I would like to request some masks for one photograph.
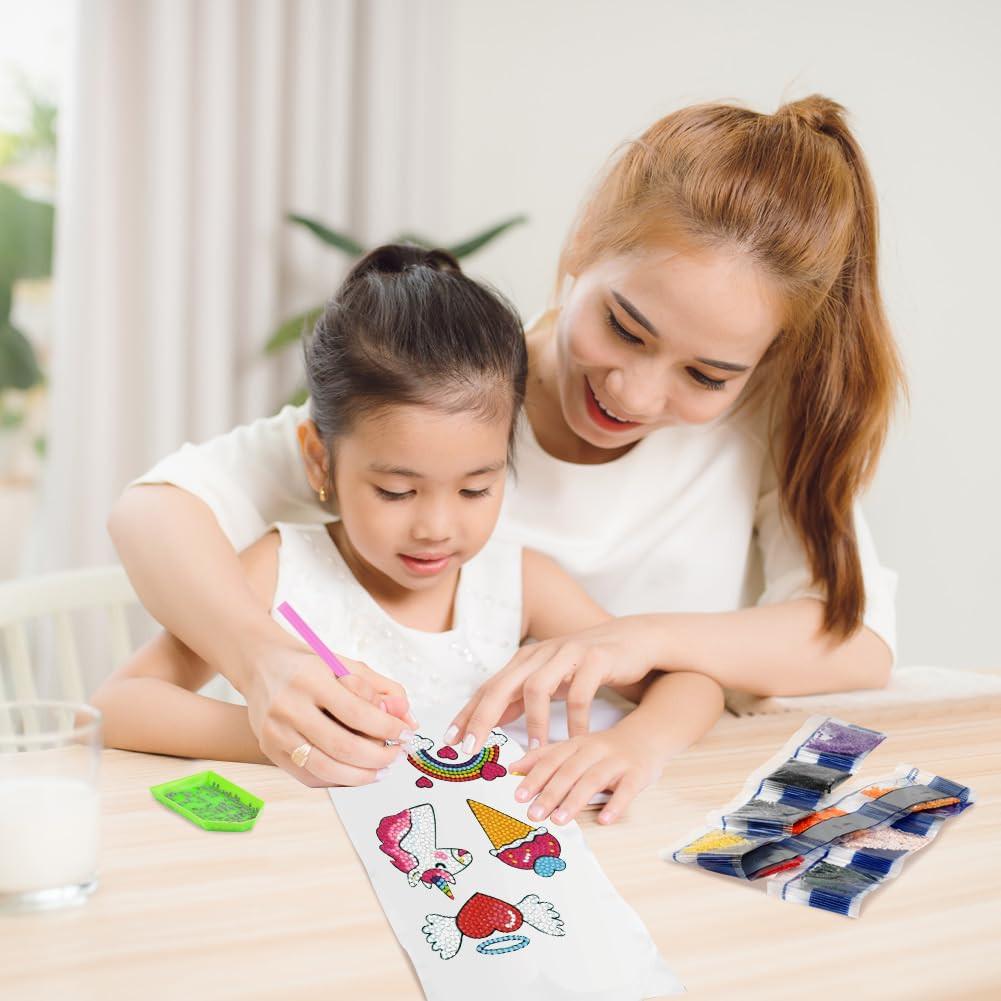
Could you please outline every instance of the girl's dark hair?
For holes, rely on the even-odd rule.
[[[408,245],[384,245],[373,250],[355,264],[303,343],[312,419],[327,446],[350,429],[359,416],[390,404],[428,405],[452,413],[469,411],[487,419],[510,412],[509,452],[525,391],[527,354],[523,330],[516,311],[499,293],[465,276],[451,253]]]

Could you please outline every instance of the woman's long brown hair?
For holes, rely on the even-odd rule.
[[[804,544],[814,579],[826,588],[825,630],[845,638],[861,626],[866,597],[854,527],[854,502],[875,471],[896,399],[903,387],[902,365],[884,314],[877,271],[878,224],[874,188],[859,146],[845,123],[844,108],[825,97],[815,95],[783,106],[773,116],[719,103],[689,107],[662,118],[621,152],[590,197],[567,241],[560,260],[559,281],[606,256],[654,246],[735,248],[749,256],[776,286],[786,307],[784,323],[745,392],[767,395],[772,407],[772,440],[783,508]]]

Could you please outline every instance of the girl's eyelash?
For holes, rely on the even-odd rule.
[[[376,486],[376,492],[382,498],[389,501],[399,501],[404,500],[411,496],[414,491],[400,492],[392,492]],[[491,492],[489,487],[479,490],[460,490],[461,495],[467,498],[479,498],[489,496]]]
[[[705,388],[712,391],[719,391],[724,389],[726,385],[726,381],[713,379],[694,367],[690,367],[686,369],[691,377]]]
[[[412,495],[413,491],[401,492],[403,493],[388,491],[380,487],[376,486],[376,491],[379,496],[385,500],[394,501],[403,500]]]
[[[606,322],[609,327],[619,338],[628,343],[633,344],[644,344],[642,339],[633,335],[620,324],[610,309],[606,310]]]

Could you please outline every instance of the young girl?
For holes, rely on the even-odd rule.
[[[489,675],[510,660],[525,637],[546,639],[605,622],[609,617],[553,560],[492,536],[502,502],[515,429],[525,390],[527,359],[522,327],[513,311],[495,295],[466,277],[446,252],[385,245],[358,262],[318,322],[305,350],[312,416],[297,429],[306,476],[322,504],[336,504],[337,517],[322,524],[280,524],[240,555],[249,584],[261,604],[291,632],[277,608],[287,600],[330,647],[346,653],[352,674],[335,686],[337,697],[302,719],[273,720],[270,740],[282,750],[282,764],[313,785],[372,782],[404,752],[385,741],[408,741],[416,721],[408,714],[402,686],[417,709],[461,705]],[[196,694],[218,671],[165,633],[112,676],[91,699],[105,713],[105,739],[111,747],[226,760],[267,761],[250,727],[246,708]],[[552,803],[532,806],[564,824],[600,789],[615,790],[602,816],[611,821],[657,773],[664,760],[704,733],[723,705],[719,685],[700,675],[674,673],[618,690],[642,703],[610,730],[581,744],[579,758],[588,764]],[[543,786],[549,776],[536,773],[525,780]],[[301,696],[307,702],[319,694],[307,685]],[[360,660],[398,684],[389,686]]]

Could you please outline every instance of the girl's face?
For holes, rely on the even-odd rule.
[[[556,381],[565,422],[576,436],[599,449],[616,449],[635,443],[653,430],[667,425],[707,423],[720,415],[732,405],[779,330],[781,313],[776,292],[743,254],[721,250],[680,253],[667,250],[599,260],[575,279],[556,321]]]
[[[303,445],[313,489],[331,481],[350,553],[344,554],[364,586],[389,594],[399,588],[408,590],[431,589],[454,577],[460,566],[479,552],[491,535],[499,514],[505,484],[510,417],[506,413],[491,421],[469,412],[450,414],[425,406],[393,405],[361,418],[349,434],[336,441],[330,481],[310,456],[326,465],[326,452],[311,422],[307,422]],[[314,441],[311,452],[307,443],[311,436]]]

